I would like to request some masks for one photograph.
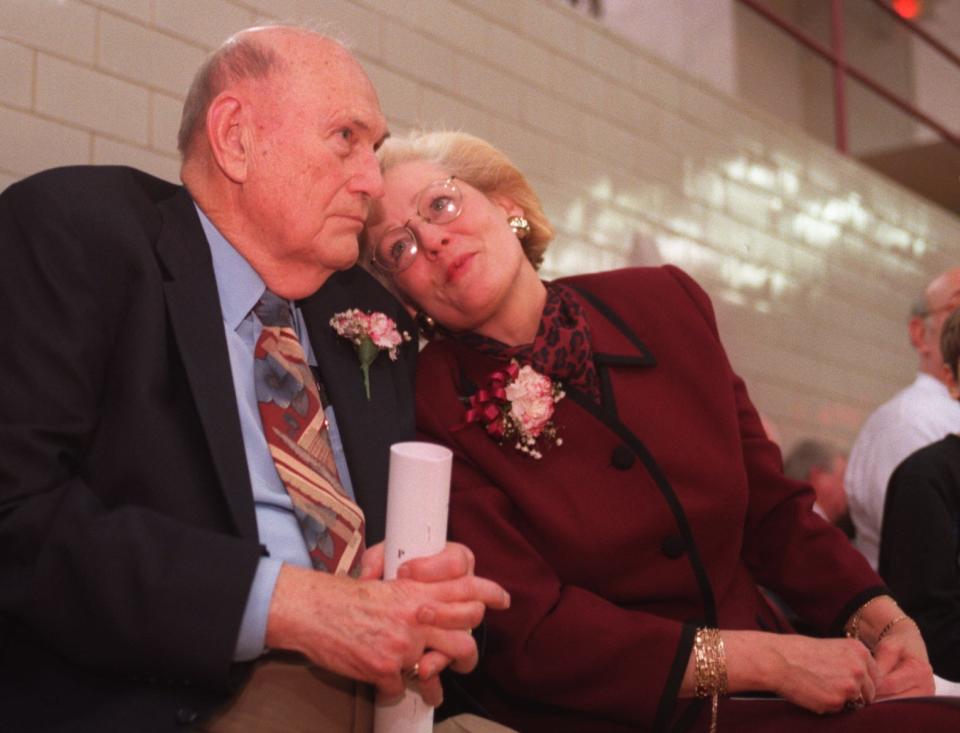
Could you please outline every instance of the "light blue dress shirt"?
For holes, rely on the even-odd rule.
[[[252,267],[222,235],[200,209],[196,207],[210,248],[220,303],[247,464],[250,476],[260,541],[268,550],[269,556],[260,559],[247,601],[234,654],[235,661],[251,660],[264,653],[267,616],[278,574],[283,562],[311,568],[309,556],[287,492],[279,477],[264,436],[255,391],[253,371],[255,345],[263,327],[252,310],[265,290],[264,282]],[[328,405],[325,410],[329,423],[329,434],[341,482],[350,496],[354,495],[333,409]],[[295,326],[309,364],[316,365],[301,313],[294,307]]]

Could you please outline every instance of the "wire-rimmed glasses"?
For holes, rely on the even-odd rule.
[[[402,227],[393,228],[384,233],[375,247],[371,259],[372,264],[386,273],[395,274],[403,271],[412,265],[420,249],[419,239],[411,228],[409,219]],[[462,193],[454,181],[454,176],[430,183],[418,194],[416,215],[430,224],[441,225],[454,221],[461,213],[463,200]]]

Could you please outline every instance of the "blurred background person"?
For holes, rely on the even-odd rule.
[[[943,323],[950,311],[960,304],[960,267],[953,267],[934,278],[912,306],[908,329],[910,341],[918,356],[918,375],[913,383],[899,392],[870,415],[864,424],[851,450],[845,477],[845,482],[850,514],[856,532],[854,543],[873,567],[877,569],[880,533],[887,485],[894,469],[903,459],[916,450],[960,429],[960,405],[950,397],[945,381],[939,342]]]
[[[911,454],[894,471],[888,487],[879,557],[880,572],[903,607],[918,624],[928,647],[931,663],[938,676],[954,682],[960,682],[960,543],[960,434],[951,434]],[[960,308],[952,313],[944,324],[940,345],[946,363],[945,374],[953,399],[960,397],[957,384],[960,368]]]
[[[807,482],[813,486],[816,496],[814,511],[839,528],[851,539],[854,535],[854,527],[849,516],[847,500],[844,484],[844,476],[847,464],[846,457],[838,448],[828,442],[814,439],[805,439],[796,444],[785,459],[784,472],[786,476],[795,480]]]

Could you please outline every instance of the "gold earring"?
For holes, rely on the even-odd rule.
[[[522,241],[530,235],[531,229],[529,222],[522,216],[513,216],[507,219],[508,224],[517,238]]]

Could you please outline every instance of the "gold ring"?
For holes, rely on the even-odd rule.
[[[413,666],[408,669],[403,670],[403,676],[410,680],[415,680],[419,678],[419,674],[420,666],[418,661]]]
[[[865,705],[865,700],[862,693],[856,697],[847,701],[844,706],[846,710],[855,710],[863,708]]]

